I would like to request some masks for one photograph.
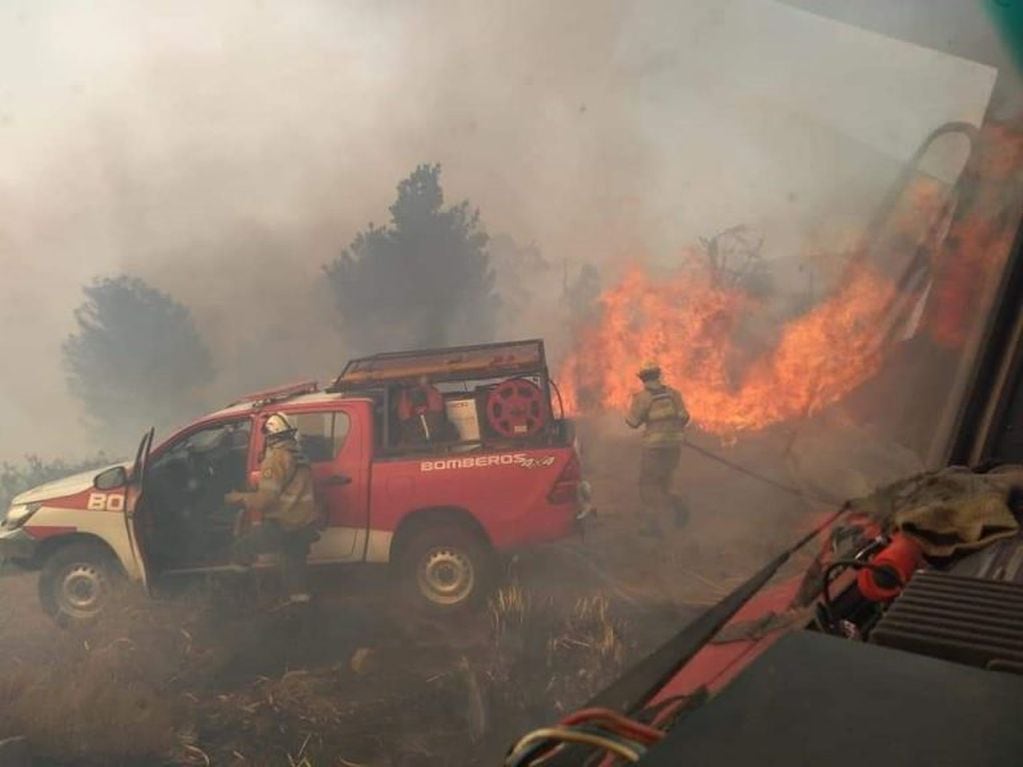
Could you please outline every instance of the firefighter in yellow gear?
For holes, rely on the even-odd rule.
[[[311,543],[318,538],[317,529],[319,518],[310,463],[301,450],[296,438],[297,430],[284,414],[273,413],[264,420],[262,429],[266,444],[260,470],[258,489],[254,492],[230,492],[224,498],[228,505],[244,506],[251,527],[236,539],[234,548],[235,560],[241,564],[250,565],[258,554],[275,552],[279,555],[282,581],[289,603],[309,603],[306,561]]]
[[[679,527],[686,522],[686,512],[680,499],[671,493],[672,478],[680,460],[685,428],[691,420],[680,392],[663,383],[659,363],[651,361],[643,364],[637,375],[643,383],[643,389],[634,395],[626,419],[627,424],[633,428],[644,428],[639,481],[640,498],[644,523],[641,532],[651,535],[661,534],[659,519],[672,514]]]

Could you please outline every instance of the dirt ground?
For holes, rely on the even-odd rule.
[[[321,570],[316,579],[317,604],[304,616],[279,615],[261,609],[273,585],[240,582],[192,583],[157,601],[129,595],[114,614],[90,630],[68,631],[55,627],[37,606],[34,574],[17,574],[0,579],[0,737],[26,735],[37,764],[469,765],[496,764],[517,734],[580,704],[710,604],[726,594],[806,526],[810,507],[794,496],[691,453],[685,456],[676,481],[692,512],[688,525],[657,538],[639,536],[635,513],[638,449],[630,435],[584,434],[586,470],[594,486],[598,517],[583,537],[521,553],[508,563],[503,586],[486,608],[456,620],[428,619],[403,612],[391,598],[384,572],[363,568]],[[773,468],[756,453],[771,450],[767,444],[726,451],[730,458]]]

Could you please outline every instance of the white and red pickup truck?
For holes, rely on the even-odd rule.
[[[16,496],[0,528],[0,557],[40,570],[39,589],[43,607],[63,622],[89,620],[100,614],[114,584],[125,577],[150,589],[163,579],[187,573],[213,573],[230,569],[230,548],[239,519],[221,500],[227,491],[243,489],[256,481],[263,444],[260,423],[271,412],[284,412],[297,424],[302,445],[312,463],[318,494],[328,510],[329,522],[312,548],[309,563],[389,563],[396,568],[406,589],[424,604],[447,611],[479,600],[492,580],[498,553],[571,535],[589,512],[588,493],[570,423],[552,407],[557,390],[549,378],[542,340],[377,355],[351,361],[325,391],[311,382],[251,395],[191,423],[156,445],[151,430],[141,442],[134,460],[43,485]],[[417,388],[428,388],[430,403],[414,397]]]

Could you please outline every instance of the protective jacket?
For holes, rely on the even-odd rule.
[[[634,429],[644,425],[643,445],[650,448],[675,447],[683,442],[683,432],[690,419],[681,395],[677,390],[658,381],[651,381],[644,384],[644,389],[634,395],[626,420],[627,424]]]
[[[311,466],[294,439],[268,446],[260,467],[260,476],[257,492],[239,494],[239,498],[249,512],[260,513],[266,518],[277,522],[283,530],[290,532],[305,528],[317,522],[318,516]]]

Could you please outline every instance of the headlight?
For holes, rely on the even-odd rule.
[[[40,507],[40,503],[29,503],[10,507],[4,520],[2,527],[9,530],[21,527]]]

